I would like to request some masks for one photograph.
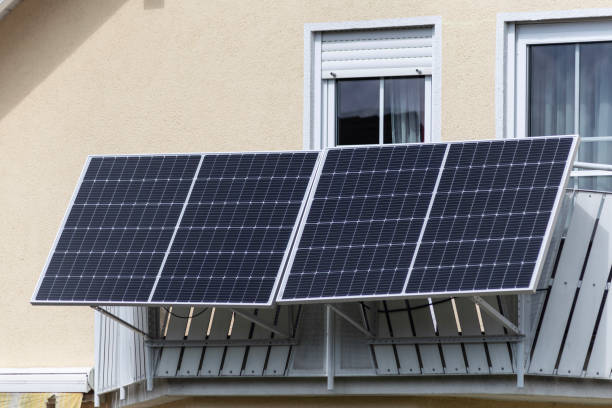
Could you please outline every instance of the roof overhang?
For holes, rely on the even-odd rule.
[[[26,368],[0,369],[0,392],[15,393],[42,392],[60,392],[65,393],[70,392],[87,393],[92,389],[89,380],[92,368],[78,367],[75,368]]]

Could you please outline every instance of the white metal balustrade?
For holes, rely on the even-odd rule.
[[[379,377],[390,394],[396,377],[416,382],[421,377],[473,376],[461,389],[466,392],[479,393],[484,377],[514,378],[515,384],[521,386],[524,374],[546,386],[546,378],[568,378],[576,388],[593,379],[612,379],[612,301],[609,289],[612,270],[612,194],[583,191],[568,191],[538,290],[535,294],[473,298],[400,300],[328,305],[295,305],[255,310],[208,309],[183,307],[159,310],[157,319],[144,308],[115,307],[105,309],[149,334],[148,338],[106,316],[96,313],[96,394],[108,394],[116,406],[147,400],[158,383],[168,387],[158,392],[169,392],[171,384],[191,384],[195,381],[219,381],[225,378],[224,385],[238,396],[244,391],[243,380],[229,381],[235,377],[293,379],[292,387],[310,386],[310,378],[324,378],[327,392],[334,392],[334,381],[341,383],[362,377]],[[120,391],[129,384],[142,383],[132,396]],[[249,384],[248,393],[256,392],[257,383]],[[357,393],[343,384],[342,393]],[[283,395],[282,387],[266,391]],[[150,319],[162,322],[156,330]],[[410,393],[408,387],[396,391]],[[498,393],[492,385],[489,393]]]

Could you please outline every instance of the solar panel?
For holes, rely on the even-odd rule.
[[[573,137],[551,137],[471,143],[451,144],[445,166],[415,263],[406,287],[406,294],[427,294],[455,292],[514,291],[533,288],[547,241],[547,236],[554,219],[555,208],[563,188],[574,141]]]
[[[33,298],[33,303],[138,304],[148,303],[267,304],[271,303],[305,198],[319,154],[311,152],[256,153],[192,155],[92,157],[88,162],[76,193]]]
[[[87,163],[32,300],[33,303],[74,304],[158,304],[271,305],[279,284],[278,303],[514,292],[534,290],[579,139],[569,136],[507,140],[330,148],[321,155],[322,166],[317,166],[319,152],[242,153],[90,157]]]
[[[536,284],[576,148],[577,138],[569,136],[489,141],[462,142],[443,144],[379,146],[328,149],[323,168],[317,176],[313,194],[298,234],[277,299],[280,303],[402,297],[531,291]]]
[[[282,269],[316,164],[318,153],[306,152],[288,153],[232,154],[205,155],[203,162],[175,239],[151,299],[155,303],[259,304],[270,304]]]
[[[163,156],[125,156],[91,157],[86,165],[85,170],[34,296],[33,302],[87,303],[96,302],[146,302],[160,267],[189,190],[201,155],[167,155]]]
[[[297,246],[291,259],[290,273],[285,275],[282,300],[379,296],[401,294],[430,204],[447,146],[443,144],[422,144],[418,145],[393,145],[332,149],[327,153]]]

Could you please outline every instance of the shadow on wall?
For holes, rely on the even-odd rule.
[[[0,120],[6,116],[11,110],[40,83],[128,0],[87,1],[77,0],[58,0],[50,1],[24,0],[13,11],[0,21],[0,76],[1,80],[0,113]],[[163,0],[144,0],[144,9],[153,4],[163,8]]]

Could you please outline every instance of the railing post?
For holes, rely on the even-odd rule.
[[[94,370],[94,387],[93,385],[94,393],[94,407],[100,407],[100,396],[98,392],[100,388],[101,377],[100,373],[101,367],[101,353],[100,349],[101,345],[101,315],[98,311],[94,311],[94,357],[95,361]]]
[[[327,389],[331,392],[334,388],[335,365],[334,356],[334,314],[332,306],[326,304],[325,313],[325,324],[326,346],[326,363],[327,385]]]
[[[156,356],[158,355],[158,350],[151,347],[147,341],[145,341],[145,369],[146,387],[147,391],[153,391]],[[153,307],[147,307],[147,320],[149,337],[155,340],[160,338],[160,317],[159,308]]]
[[[527,295],[518,295],[517,304],[517,315],[519,332],[525,335],[520,342],[516,343],[516,356],[515,360],[517,379],[517,387],[520,388],[524,387],[524,376],[526,368],[527,357],[526,350],[526,344],[528,337],[526,331],[529,326],[528,321],[529,317],[527,307]]]

